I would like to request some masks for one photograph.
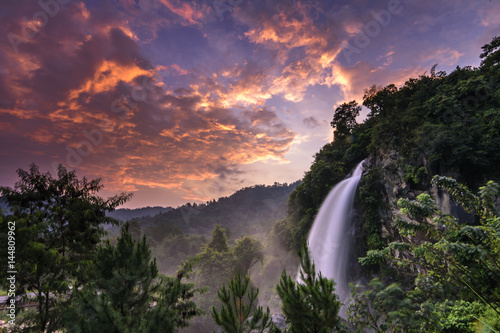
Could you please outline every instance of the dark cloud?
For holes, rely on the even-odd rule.
[[[319,121],[315,117],[311,116],[302,120],[303,123],[308,127],[312,129],[317,127],[321,125]]]

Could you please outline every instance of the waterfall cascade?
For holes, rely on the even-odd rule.
[[[324,277],[335,279],[336,285],[336,291],[339,296],[341,301],[345,304],[347,299],[350,295],[350,291],[348,287],[348,282],[347,271],[349,267],[349,254],[354,235],[350,230],[350,223],[352,219],[352,208],[357,186],[361,177],[363,161],[354,170],[351,176],[338,183],[330,192],[321,207],[315,219],[308,238],[308,244],[311,257],[314,261],[316,266],[316,271],[321,273]],[[340,315],[344,317],[345,309],[345,305],[341,311]]]

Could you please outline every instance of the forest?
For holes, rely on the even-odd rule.
[[[301,180],[291,184],[259,185],[243,189],[228,197],[199,204],[191,203],[150,216],[130,218],[125,224],[109,214],[131,198],[125,193],[103,200],[98,194],[104,186],[99,179],[88,180],[60,166],[56,175],[41,172],[34,163],[29,170],[18,169],[18,181],[13,188],[1,187],[0,191],[7,208],[0,218],[1,252],[1,267],[15,263],[16,276],[13,290],[7,269],[0,271],[2,295],[11,296],[6,304],[25,303],[30,307],[15,307],[16,324],[0,330],[7,332],[286,332],[298,333],[351,332],[500,332],[500,36],[482,47],[481,66],[458,68],[448,74],[435,68],[398,86],[367,86],[361,105],[354,101],[344,103],[335,110],[331,122],[335,139],[315,154],[314,162]],[[366,162],[355,199],[356,253],[350,300],[345,317],[338,315],[342,305],[335,291],[335,282],[317,273],[306,243],[307,236],[320,207],[330,190],[362,160]],[[364,105],[370,114],[362,123],[355,122]],[[1,319],[8,322],[12,313],[7,307],[1,311]]]

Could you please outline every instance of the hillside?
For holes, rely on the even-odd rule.
[[[289,195],[297,186],[298,182],[291,184],[276,184],[271,186],[259,185],[242,189],[228,197],[224,197],[202,204],[190,203],[166,212],[163,212],[151,217],[144,217],[136,219],[145,233],[151,235],[156,241],[161,241],[162,236],[171,233],[196,234],[209,236],[217,223],[228,230],[232,238],[237,238],[243,235],[250,235],[262,232],[269,228],[273,222],[286,216],[286,203]]]
[[[265,243],[274,222],[285,217],[287,213],[287,201],[291,192],[298,186],[299,182],[291,184],[282,184],[276,183],[270,186],[260,185],[244,188],[227,197],[223,197],[203,204],[189,203],[180,207],[159,213],[153,216],[138,217],[131,220],[131,231],[135,232],[136,238],[145,235],[157,260],[160,271],[164,273],[174,274],[180,264],[189,257],[197,255],[207,243],[215,226],[219,225],[224,228],[230,244],[234,244],[235,240],[244,236],[251,236]],[[119,234],[119,227],[111,227],[108,236],[115,237]],[[130,213],[136,212],[133,209]]]
[[[152,207],[149,206],[135,209],[121,208],[107,213],[107,216],[111,217],[124,222],[136,218],[140,218],[144,217],[153,216],[162,213],[167,212],[173,209],[172,207],[164,207],[156,206]]]

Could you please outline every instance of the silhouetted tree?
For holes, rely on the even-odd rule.
[[[335,130],[334,135],[334,139],[337,140],[341,138],[346,138],[351,134],[353,129],[357,126],[356,118],[361,110],[356,101],[350,101],[352,102],[342,104],[336,108],[333,119],[331,125]]]
[[[482,51],[484,51],[480,54],[481,62],[481,67],[487,69],[491,69],[491,68],[500,64],[500,36],[495,36],[491,42],[482,46]]]

